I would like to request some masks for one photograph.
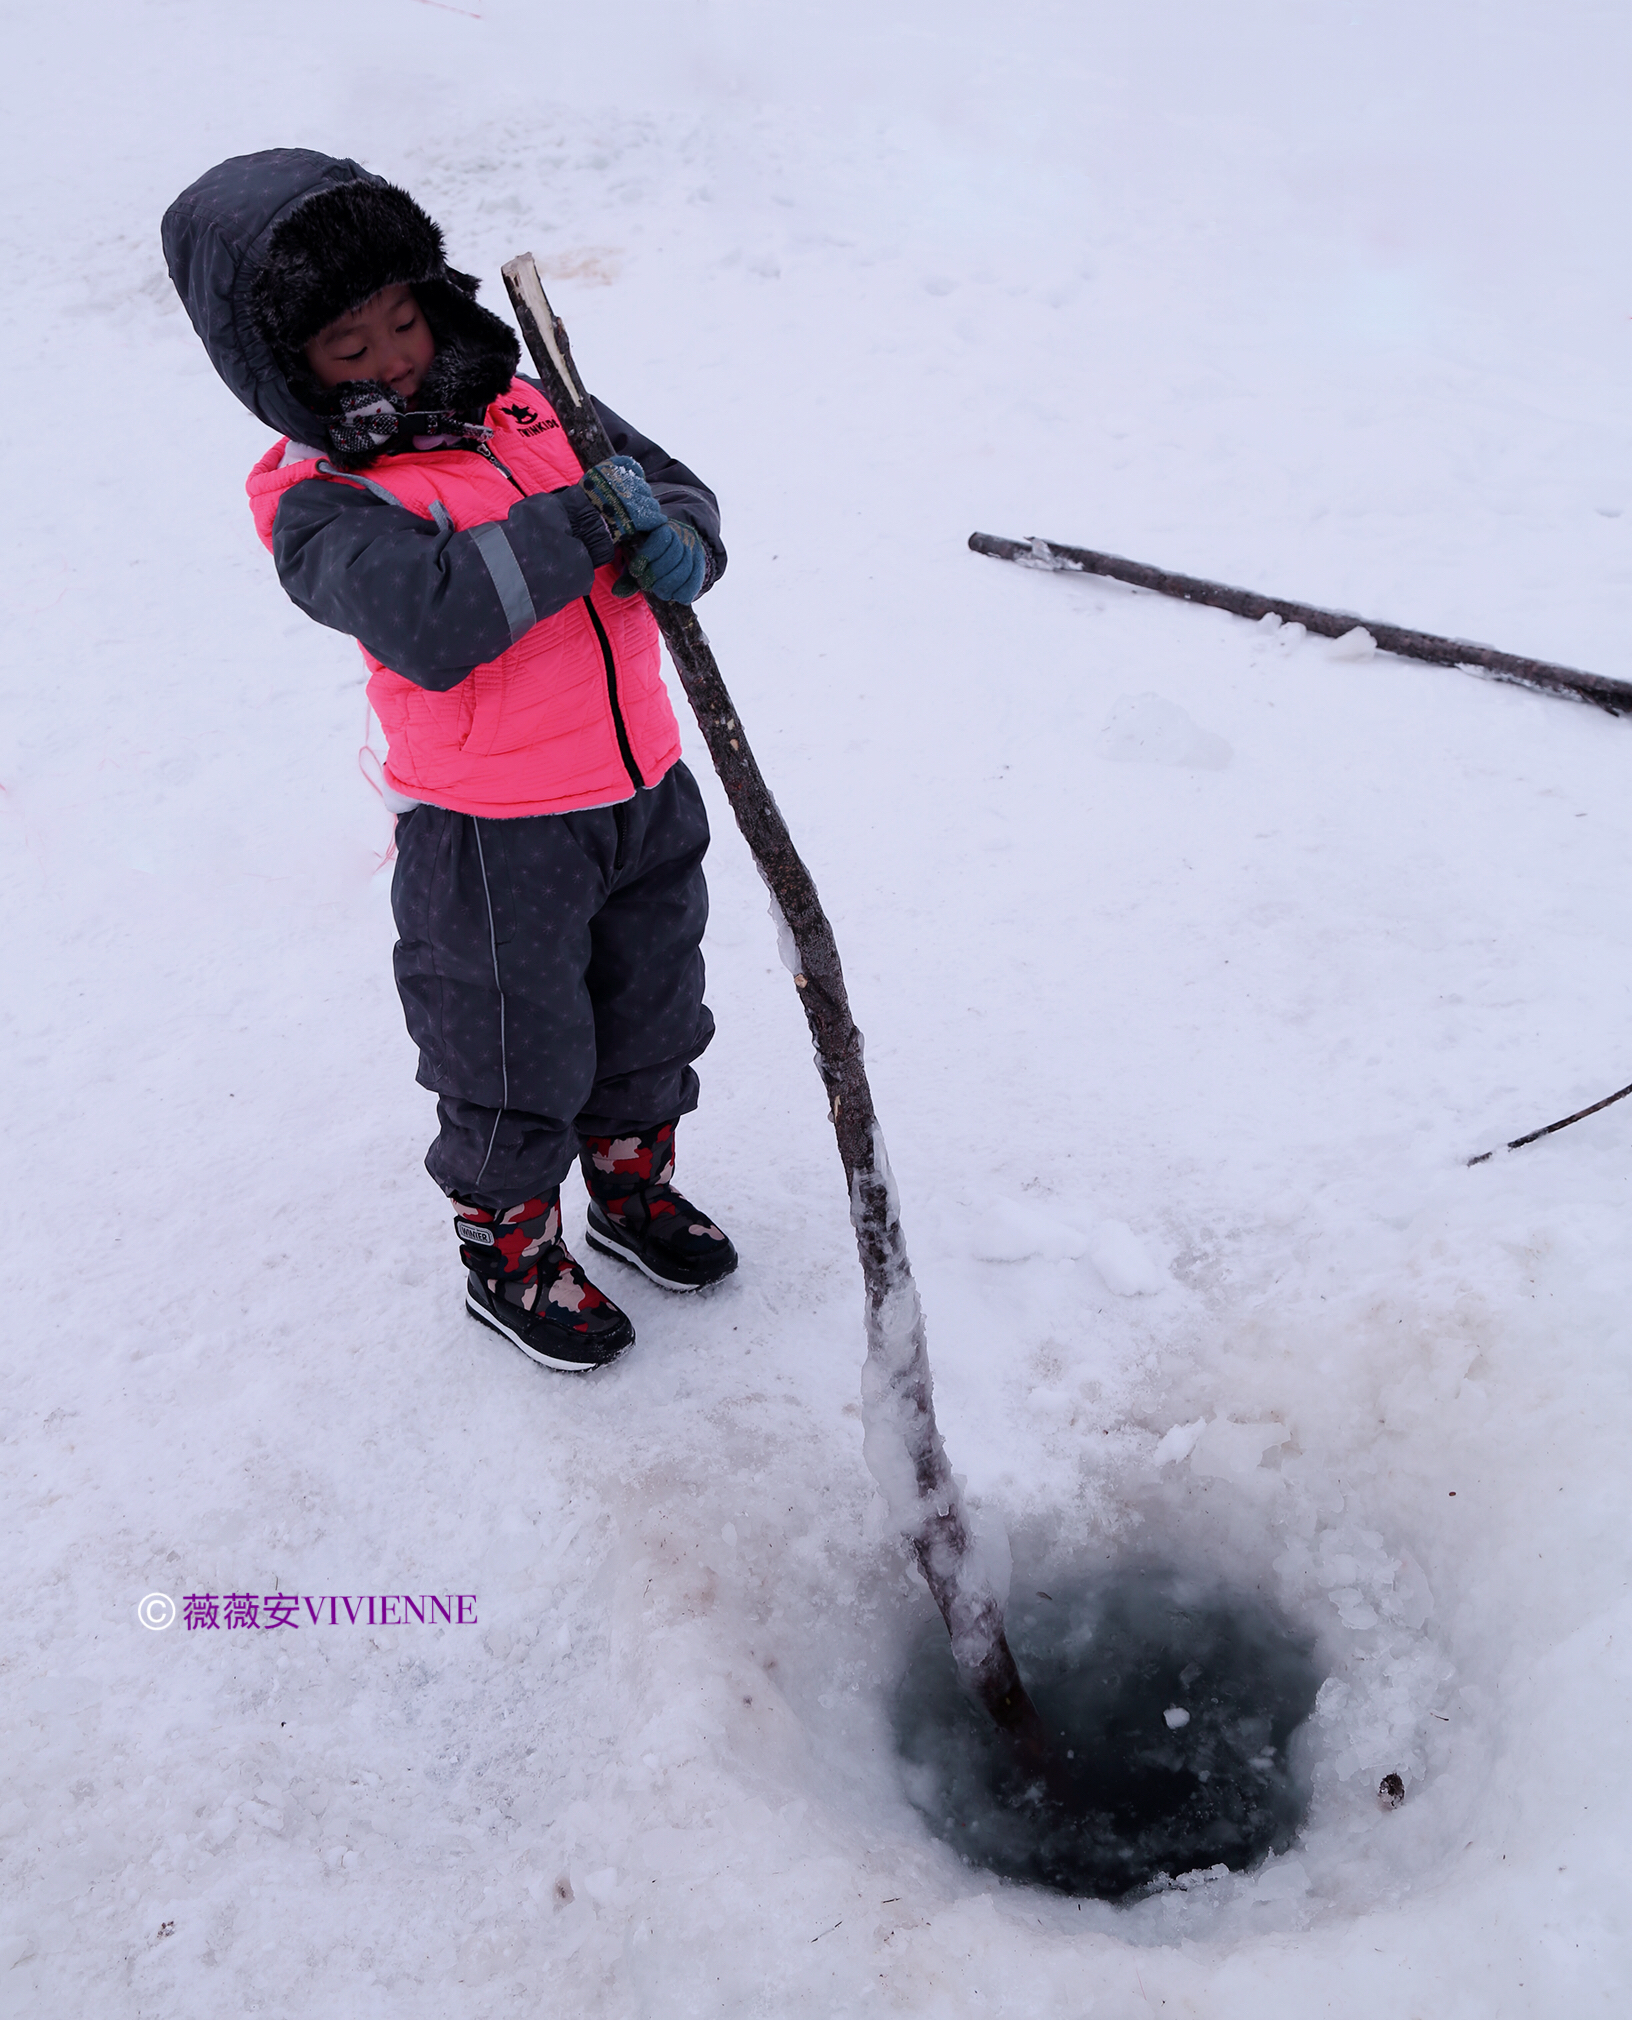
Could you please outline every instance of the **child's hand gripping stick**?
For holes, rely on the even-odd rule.
[[[706,578],[707,556],[701,537],[689,525],[668,519],[646,480],[638,461],[626,455],[615,455],[594,465],[585,474],[581,487],[595,505],[625,556],[625,572],[614,585],[614,593],[624,598],[642,592],[665,601],[688,604],[696,599]]]
[[[636,536],[648,534],[665,526],[667,517],[649,486],[639,463],[628,455],[613,455],[587,469],[581,486],[601,513],[615,542],[628,548]]]

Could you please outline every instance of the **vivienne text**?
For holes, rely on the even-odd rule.
[[[465,1625],[478,1624],[475,1594],[367,1595],[264,1595],[207,1593],[186,1595],[182,1610],[186,1629],[298,1628],[303,1625],[352,1626]]]

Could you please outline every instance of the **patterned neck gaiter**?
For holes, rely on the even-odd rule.
[[[468,422],[445,410],[410,410],[404,400],[377,382],[354,381],[334,389],[340,414],[328,420],[328,439],[335,454],[346,461],[365,460],[396,447],[434,448],[461,441],[487,441],[493,430],[483,422]]]

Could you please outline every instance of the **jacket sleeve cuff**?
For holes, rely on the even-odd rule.
[[[612,557],[612,542],[598,514],[575,486],[531,494],[518,499],[501,525],[503,542],[516,561],[537,621],[548,616],[590,591],[596,567]],[[493,582],[509,616],[500,555],[500,574]]]
[[[599,511],[579,486],[572,486],[561,494],[571,529],[589,553],[592,567],[597,569],[610,563],[614,557],[615,547],[610,533]]]

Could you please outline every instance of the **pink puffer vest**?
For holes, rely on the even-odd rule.
[[[635,785],[620,750],[605,657],[584,600],[575,599],[446,693],[430,692],[384,666],[362,647],[372,674],[367,691],[388,743],[384,778],[399,793],[455,811],[490,817],[520,817],[608,805],[631,797]],[[612,650],[619,711],[643,785],[655,785],[680,756],[680,735],[661,675],[659,631],[643,597],[613,597],[617,566],[597,570],[590,595]],[[427,519],[438,500],[458,530],[505,518],[519,495],[502,471],[473,452],[412,452],[378,460],[361,473]],[[551,409],[537,390],[518,381],[487,410],[492,451],[530,494],[576,483],[583,470]],[[281,466],[288,440],[281,438],[254,467],[247,484],[258,532],[270,550],[278,500],[292,484],[323,477],[314,458]]]

